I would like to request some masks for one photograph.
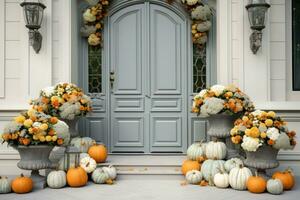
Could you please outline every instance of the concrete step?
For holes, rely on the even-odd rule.
[[[186,155],[109,155],[106,163],[102,163],[98,164],[99,167],[104,166],[113,165],[117,168],[118,174],[123,175],[181,175],[181,168],[182,162],[186,159]]]

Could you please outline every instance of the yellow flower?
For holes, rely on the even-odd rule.
[[[251,131],[249,130],[251,129],[246,129],[245,131],[245,135],[248,136],[250,136]]]
[[[58,101],[59,101],[59,97],[57,96],[52,96],[51,98],[51,102]]]
[[[232,136],[236,135],[238,131],[238,129],[235,125],[234,129],[233,127],[230,132]]]
[[[267,126],[269,127],[273,125],[273,120],[269,119],[265,120],[266,127]]]
[[[54,143],[57,139],[57,136],[52,136],[52,140]]]
[[[245,123],[246,122],[250,119],[246,116],[243,116],[242,119]]]
[[[41,142],[45,142],[46,139],[45,136],[41,136],[43,135],[39,136],[39,139]]]
[[[259,137],[260,133],[258,128],[256,127],[252,127],[250,130],[250,136],[254,138],[255,138]]]
[[[22,124],[23,124],[26,119],[23,115],[18,115],[20,116],[15,117],[15,122]]]
[[[268,117],[275,118],[276,117],[276,113],[273,111],[269,111],[267,114]]]
[[[266,136],[267,136],[265,132],[262,132],[260,135],[261,138],[266,138]]]
[[[52,141],[52,137],[48,135],[47,137],[46,135],[46,141],[48,142]]]
[[[64,91],[64,89],[62,88],[58,88],[58,92],[61,93],[65,92]]]
[[[39,128],[44,131],[48,129],[48,125],[45,123],[43,123]]]
[[[39,140],[39,137],[37,135],[33,135],[33,139],[35,140]]]
[[[33,130],[33,129],[34,128],[29,128],[28,130],[31,135],[34,131]]]
[[[29,109],[27,112],[28,116],[30,117],[34,117],[36,112],[37,111],[33,109]]]
[[[23,124],[24,124],[24,126],[28,128],[32,126],[33,122],[31,119],[26,119],[28,120],[25,120]]]

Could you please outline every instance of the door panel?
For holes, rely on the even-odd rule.
[[[111,152],[145,152],[148,147],[145,143],[145,117],[144,83],[142,80],[142,76],[144,72],[143,55],[144,28],[145,28],[144,19],[144,4],[138,4],[127,7],[113,14],[110,19],[110,44],[111,54],[110,59],[111,67],[110,71],[115,73],[115,80],[112,86],[111,91]]]

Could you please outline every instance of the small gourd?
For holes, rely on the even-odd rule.
[[[104,167],[102,168],[104,172],[105,172],[110,176],[108,177],[112,180],[115,180],[117,176],[117,171],[115,167],[111,165],[107,166],[109,167]]]
[[[96,169],[97,165],[96,161],[93,158],[87,157],[83,158],[80,161],[80,165],[87,173],[91,173]]]
[[[283,186],[282,182],[278,179],[269,179],[267,182],[267,191],[272,194],[277,195],[282,194],[283,192]]]
[[[186,175],[187,172],[192,170],[196,170],[200,171],[201,167],[201,165],[198,161],[186,160],[185,160],[182,165],[182,168],[181,168],[183,175]]]
[[[295,183],[295,179],[293,173],[291,169],[288,169],[282,172],[279,171],[274,173],[272,176],[273,179],[277,179],[281,180],[281,181],[283,185],[284,190],[290,190],[294,187]]]
[[[187,172],[185,177],[187,182],[190,184],[199,184],[201,182],[202,178],[202,173],[200,171],[194,170],[190,170],[192,171]]]
[[[93,145],[96,144],[96,141],[93,139],[89,137],[76,137],[71,140],[70,144],[78,148],[81,153],[87,153],[89,148]]]
[[[199,142],[197,142],[189,146],[189,148],[187,150],[187,156],[189,160],[200,161],[201,158],[205,156],[205,143]]]
[[[238,190],[245,190],[247,187],[247,182],[250,176],[251,178],[252,174],[252,173],[249,168],[245,167],[242,165],[239,166],[234,168],[230,171],[229,176],[229,183],[232,188]]]
[[[221,160],[213,160],[209,159],[209,160],[204,161],[203,165],[202,163],[201,171],[205,180],[208,181],[213,181],[214,175],[222,171],[225,171],[224,165],[225,163],[225,161]]]
[[[252,192],[253,193],[263,193],[266,189],[267,183],[265,179],[263,177],[259,176],[258,175],[256,170],[255,175],[256,176],[250,176],[247,181],[247,187],[248,191]]]
[[[47,184],[50,188],[57,189],[62,188],[66,186],[66,175],[65,171],[61,170],[56,170],[58,171],[52,171],[48,174],[47,179]]]
[[[213,181],[215,186],[219,188],[227,188],[229,185],[229,174],[227,172],[223,171],[220,172],[216,174],[215,175]]]
[[[92,174],[92,178],[93,182],[99,184],[103,184],[107,182],[110,178],[108,174],[101,168],[97,168]]]
[[[11,184],[7,177],[0,176],[0,194],[10,193],[11,191]]]
[[[15,178],[12,182],[12,191],[19,194],[22,194],[31,192],[33,188],[33,183],[32,179],[28,177],[23,175],[22,173],[20,176]]]
[[[207,143],[205,151],[207,159],[212,159],[221,160],[225,158],[227,153],[227,149],[225,143],[216,141],[212,141],[208,143]]]
[[[226,161],[224,166],[226,171],[229,173],[230,173],[231,169],[234,169],[232,168],[237,167],[241,165],[242,163],[243,165],[243,161],[241,159],[237,158],[232,158]]]

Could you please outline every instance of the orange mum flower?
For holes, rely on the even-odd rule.
[[[275,143],[275,141],[271,139],[270,140],[269,139],[267,143],[270,145],[274,145]]]

